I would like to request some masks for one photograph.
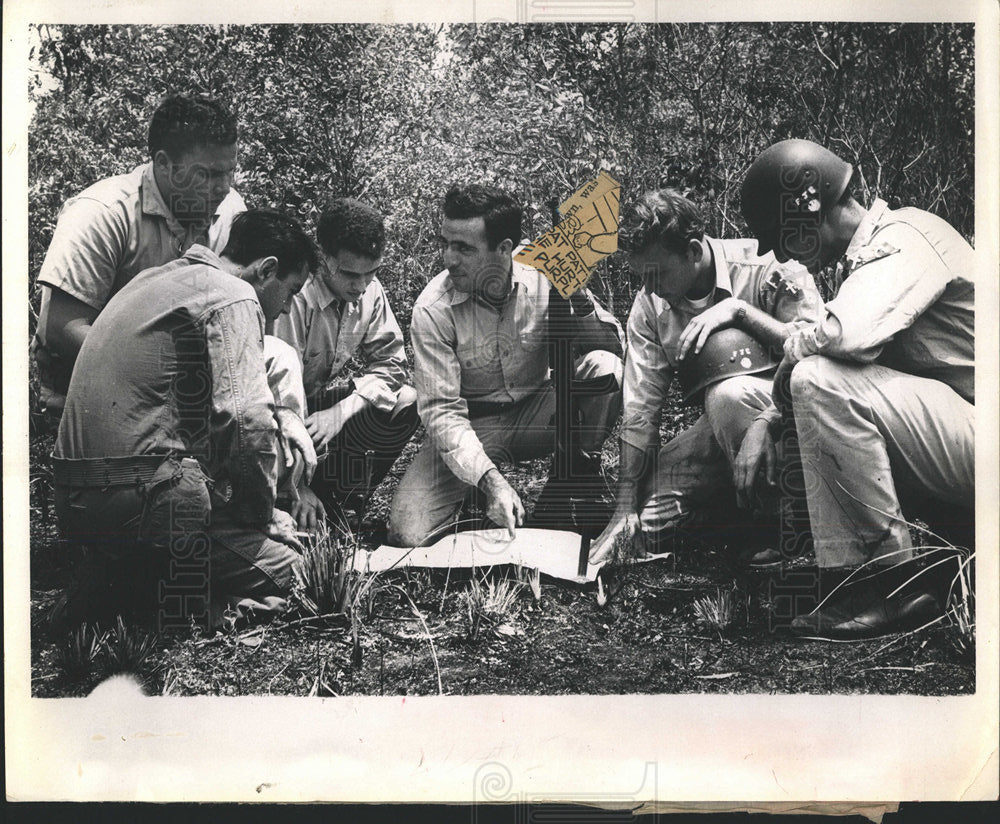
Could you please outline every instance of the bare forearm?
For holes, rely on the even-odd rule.
[[[345,423],[356,415],[363,411],[370,403],[367,399],[355,392],[340,402],[343,413]]]
[[[39,317],[39,326],[46,348],[72,362],[79,352],[97,314],[96,310],[60,291],[46,286]]]
[[[652,450],[639,449],[625,441],[620,441],[619,471],[616,506],[618,510],[637,511],[639,506],[639,494],[651,472],[653,463],[652,456]]]
[[[759,341],[776,350],[780,350],[785,340],[791,332],[791,325],[778,320],[765,312],[745,302],[741,302],[746,311],[745,317],[736,321],[737,326]]]

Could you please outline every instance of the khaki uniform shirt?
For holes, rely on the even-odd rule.
[[[204,245],[219,254],[226,246],[233,217],[247,209],[243,199],[234,189],[230,191],[208,224],[180,224],[160,195],[150,162],[126,174],[99,181],[65,203],[37,281],[62,290],[96,310],[101,310],[111,297],[138,273],[178,258],[194,244]]]
[[[213,498],[229,505],[242,522],[257,524],[270,520],[275,497],[277,444],[274,404],[265,373],[263,342],[264,319],[253,287],[221,269],[220,259],[207,248],[195,245],[180,259],[139,274],[113,298],[97,318],[80,351],[70,383],[53,455],[57,458],[78,459],[176,453],[197,457],[214,483]]]
[[[807,270],[797,264],[779,264],[771,253],[761,258],[756,255],[756,242],[751,240],[718,240],[705,237],[712,252],[716,276],[715,294],[706,307],[697,309],[683,300],[675,308],[662,298],[642,290],[637,293],[628,321],[628,344],[625,371],[622,439],[634,447],[644,450],[658,444],[660,415],[677,363],[677,345],[682,332],[692,318],[710,306],[728,297],[739,298],[780,321],[806,327],[818,318],[822,302],[814,282]]]
[[[406,380],[408,371],[402,333],[380,281],[374,278],[358,301],[353,303],[338,300],[318,274],[314,274],[294,298],[289,313],[280,316],[275,323],[274,334],[292,346],[301,356],[306,397],[312,399],[328,387],[356,354],[366,362],[366,373],[354,379],[355,392],[382,411],[392,411],[399,391]]]
[[[182,224],[176,220],[160,194],[150,162],[128,173],[99,181],[64,203],[37,282],[63,291],[97,311],[102,310],[112,296],[141,271],[175,260],[194,244],[206,245],[218,254],[226,247],[233,218],[246,209],[243,198],[232,189],[207,224]],[[38,359],[41,394],[47,405],[59,399],[69,379],[71,366],[47,348],[43,329],[39,328],[32,343],[32,350]],[[42,289],[41,307],[44,314],[51,298],[51,289]]]
[[[537,391],[548,378],[549,368],[547,340],[550,285],[542,272],[513,260],[511,291],[500,309],[451,288],[447,269],[432,279],[414,304],[411,335],[414,352],[414,377],[420,415],[425,428],[451,471],[467,484],[474,485],[493,465],[469,422],[467,400],[496,403],[514,403]],[[621,327],[610,313],[596,304],[597,319],[620,341]]]
[[[877,199],[854,233],[845,256],[842,285],[819,322],[801,330],[786,342],[786,353],[794,362],[816,353],[859,362],[876,362],[905,373],[943,381],[969,402],[974,402],[974,250],[950,224],[930,213],[914,208],[891,210],[884,201]]]

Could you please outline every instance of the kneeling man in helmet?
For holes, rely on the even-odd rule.
[[[771,379],[765,373],[778,361],[769,354],[779,351],[791,331],[815,322],[822,303],[809,272],[799,265],[782,266],[772,255],[757,257],[753,240],[718,240],[705,236],[705,219],[696,205],[671,189],[647,192],[624,216],[618,246],[629,254],[631,269],[642,278],[643,287],[636,296],[628,321],[628,343],[623,392],[624,407],[616,510],[607,528],[593,543],[590,558],[595,564],[611,557],[617,545],[641,532],[641,538],[655,543],[678,527],[698,521],[712,506],[733,493],[733,463],[749,425],[771,405]],[[705,411],[693,426],[661,447],[659,438],[661,410],[675,372],[679,376],[687,398],[703,399]]]
[[[957,553],[922,567],[912,559],[911,537],[900,503],[931,502],[918,510],[937,535],[949,534],[954,545],[970,546],[974,492],[974,251],[967,241],[944,220],[916,208],[891,209],[880,199],[866,210],[851,195],[852,166],[826,149],[807,140],[786,140],[769,147],[752,163],[743,185],[742,210],[763,251],[773,250],[779,260],[797,260],[814,272],[836,263],[840,287],[817,321],[796,331],[787,339],[775,387],[788,375],[788,393],[798,435],[821,594],[829,595],[814,612],[797,616],[790,627],[796,634],[840,638],[870,637],[923,625],[942,615],[957,564]],[[757,465],[774,451],[766,421],[779,419],[777,410],[754,423],[738,456],[738,483],[748,490],[757,479]]]

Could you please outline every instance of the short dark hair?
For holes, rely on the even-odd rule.
[[[374,260],[381,257],[385,247],[385,227],[383,217],[377,210],[366,204],[352,198],[336,198],[326,205],[320,217],[317,229],[317,238],[323,251],[330,255],[335,255],[343,249]]]
[[[665,249],[678,254],[686,253],[690,240],[702,240],[705,232],[705,221],[700,209],[693,203],[674,189],[664,188],[646,192],[628,210],[619,228],[619,248],[630,253],[642,252],[656,242]]]
[[[165,98],[158,107],[151,120],[148,137],[148,147],[151,159],[160,150],[164,150],[171,159],[175,159],[199,145],[217,145],[228,146],[236,143],[238,136],[237,120],[220,102],[206,95],[188,96],[177,94]]]
[[[289,274],[300,270],[306,263],[310,272],[315,271],[318,265],[318,258],[314,244],[296,219],[272,209],[253,209],[240,214],[233,220],[227,245],[222,255],[241,265],[246,265],[263,257],[275,256],[279,264],[279,277],[283,279]]]
[[[478,184],[453,184],[445,195],[444,206],[444,214],[447,219],[460,220],[480,217],[484,219],[487,242],[493,250],[505,239],[510,239],[514,247],[518,245],[522,236],[523,209],[516,199],[508,193],[497,188]]]

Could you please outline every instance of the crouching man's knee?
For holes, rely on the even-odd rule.
[[[769,386],[757,375],[739,375],[715,383],[706,388],[704,402],[705,410],[710,419],[728,420],[733,414],[738,415],[747,410],[762,411],[768,407],[771,401]]]
[[[790,385],[793,398],[806,394],[811,387],[815,385],[822,372],[823,366],[827,359],[817,355],[813,355],[796,363],[793,367],[790,379]]]
[[[795,364],[792,370],[789,383],[792,402],[796,409],[820,403],[826,406],[836,398],[846,397],[842,391],[846,383],[850,382],[849,371],[858,365],[849,364],[819,355],[812,355]]]
[[[433,541],[435,525],[429,522],[426,509],[422,507],[417,502],[401,500],[398,491],[390,510],[387,538],[389,545],[399,547],[415,547],[427,545]]]
[[[430,543],[427,533],[420,528],[416,528],[406,523],[402,523],[390,517],[388,528],[387,541],[390,546],[401,547],[417,547]]]

